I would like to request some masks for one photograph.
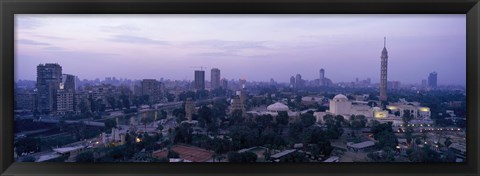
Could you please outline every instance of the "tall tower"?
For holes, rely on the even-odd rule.
[[[325,71],[322,67],[322,70],[321,68],[319,72],[320,74],[320,78],[319,76],[320,82],[320,86],[325,86]]]
[[[37,104],[37,110],[41,113],[49,114],[57,110],[57,92],[62,81],[62,68],[59,64],[53,63],[47,63],[45,64],[41,64],[37,66],[37,78],[36,87],[38,91]]]
[[[195,77],[194,82],[194,86],[196,90],[205,90],[205,71],[201,70],[195,70],[194,79]]]
[[[437,72],[433,72],[429,74],[428,79],[428,87],[431,88],[436,88],[437,86]]]
[[[384,47],[381,54],[381,68],[380,87],[380,98],[379,96],[380,101],[386,101],[387,99],[387,91],[386,93],[387,87],[387,78],[388,60],[388,53],[386,47],[386,37],[384,37]]]
[[[212,90],[220,88],[220,70],[218,68],[214,68],[212,69],[211,70],[211,88]]]

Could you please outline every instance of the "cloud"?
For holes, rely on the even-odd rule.
[[[31,36],[47,39],[58,40],[73,40],[70,38],[60,37],[54,36],[42,35],[38,35],[36,34]]]
[[[42,26],[44,24],[39,20],[34,18],[28,17],[18,16],[20,17],[15,17],[15,27],[19,29],[35,29]]]
[[[55,47],[51,46],[53,47],[48,47],[42,48],[46,50],[59,51],[64,50],[64,48],[60,47]]]
[[[140,44],[144,44],[161,45],[166,45],[170,44],[166,41],[155,40],[143,37],[132,36],[128,35],[116,35],[112,37],[114,38],[107,39],[108,41],[125,43]]]
[[[222,52],[205,52],[201,53],[197,53],[191,54],[192,56],[203,57],[241,57],[240,55],[232,54],[234,53]]]
[[[21,40],[17,40],[18,44],[31,45],[49,45],[51,44],[40,42],[39,42],[31,40],[23,39],[19,39]]]
[[[267,41],[237,41],[217,40],[204,40],[200,41],[192,42],[191,44],[195,45],[211,47],[219,49],[231,51],[233,50],[254,49],[267,49],[269,48],[264,45]]]
[[[136,27],[127,25],[119,25],[115,26],[101,26],[100,30],[104,32],[120,33],[129,32],[139,31],[140,29]]]

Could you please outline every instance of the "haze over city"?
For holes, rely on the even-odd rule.
[[[465,85],[466,77],[466,26],[465,15],[89,15],[15,15],[15,79],[36,80],[36,66],[40,63],[58,63],[62,65],[64,72],[75,75],[82,79],[92,79],[113,76],[119,78],[140,79],[151,78],[158,79],[193,80],[193,70],[200,66],[222,69],[222,77],[229,79],[245,78],[249,81],[267,81],[272,78],[279,82],[287,82],[292,75],[301,74],[304,79],[311,80],[318,78],[320,68],[324,68],[327,76],[335,82],[371,78],[374,83],[379,83],[380,57],[384,36],[387,36],[387,47],[389,54],[388,80],[406,83],[420,83],[431,72],[438,72],[438,84],[452,84]]]

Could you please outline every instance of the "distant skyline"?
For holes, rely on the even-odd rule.
[[[452,84],[465,86],[466,78],[466,19],[464,14],[418,15],[250,15],[36,15],[23,14],[15,16],[15,80],[36,80],[36,65],[43,63],[59,63],[63,69],[63,73],[72,74],[82,79],[92,79],[110,77],[134,79],[154,79],[193,80],[195,67],[207,67],[205,77],[209,81],[211,68],[220,68],[222,78],[231,79],[245,78],[249,81],[269,81],[271,77],[278,82],[289,82],[289,78],[300,73],[303,79],[310,80],[319,78],[319,69],[324,68],[326,77],[335,82],[347,82],[371,78],[372,83],[378,83],[380,76],[380,55],[384,45],[383,38],[387,36],[388,64],[388,80],[420,84],[422,79],[427,79],[429,72],[438,72],[438,85]]]

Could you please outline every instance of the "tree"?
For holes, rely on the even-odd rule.
[[[85,152],[83,152],[79,154],[75,157],[77,163],[78,162],[94,162],[94,159],[93,152],[89,151]]]
[[[165,110],[161,110],[160,113],[160,119],[166,119],[167,117],[167,112]]]
[[[293,122],[295,123],[291,123],[289,126],[290,137],[292,137],[294,139],[298,140],[298,136],[302,133],[304,127],[303,123],[299,122]]]
[[[169,158],[179,158],[180,156],[178,153],[172,150],[169,150],[167,156]]]
[[[87,102],[83,99],[82,99],[79,104],[79,108],[81,113],[84,114],[86,114],[88,111]]]
[[[185,118],[185,112],[184,108],[177,108],[179,109],[175,109],[172,111],[172,115],[178,118]]]
[[[147,125],[153,122],[154,121],[153,117],[149,116],[146,114],[143,115],[145,116],[141,119],[141,123],[144,124],[145,130],[147,126]]]
[[[231,126],[236,124],[240,124],[244,122],[245,120],[245,119],[242,114],[242,111],[240,110],[235,110],[231,113],[230,120],[230,124]]]
[[[116,106],[117,101],[116,100],[113,96],[109,96],[108,98],[107,96],[107,101],[112,109],[112,110],[116,110],[115,109],[117,105]]]
[[[278,113],[278,115],[275,120],[276,120],[276,123],[282,125],[287,125],[288,123],[289,117],[287,112],[283,111],[282,111]]]
[[[231,162],[247,163],[252,162],[256,162],[257,158],[257,155],[255,153],[251,152],[244,152],[240,153],[236,152],[229,152],[227,156],[228,156],[228,161]]]
[[[303,153],[295,152],[291,154],[288,154],[290,155],[284,157],[280,159],[280,162],[298,163],[303,162],[307,162],[309,161],[305,154]]]
[[[229,152],[227,156],[229,162],[242,162],[242,158],[240,153],[236,152]]]
[[[398,140],[393,131],[391,122],[386,123],[380,124],[373,126],[372,126],[371,130],[373,134],[375,139],[378,140],[378,144],[377,142],[378,147],[382,148],[386,148],[395,149],[398,144]]]
[[[365,128],[366,126],[367,120],[365,116],[361,115],[352,115],[350,119],[350,127],[356,131],[357,134],[358,132],[361,128]]]
[[[323,116],[323,120],[325,124],[333,124],[335,123],[334,116],[330,114],[327,114]]]
[[[110,131],[112,128],[117,127],[117,124],[115,119],[111,118],[110,119],[106,119],[104,123],[105,125],[105,129],[106,127],[107,131]]]
[[[190,125],[191,124],[186,123],[182,123],[181,125],[175,128],[175,132],[174,141],[176,143],[184,143],[191,144],[192,142],[192,136],[193,130]]]
[[[123,94],[123,95],[120,96],[120,98],[122,102],[124,108],[129,109],[130,109],[130,101],[128,96]]]
[[[308,127],[313,125],[316,121],[316,119],[313,115],[313,113],[305,113],[301,115],[301,121],[304,127]]]

